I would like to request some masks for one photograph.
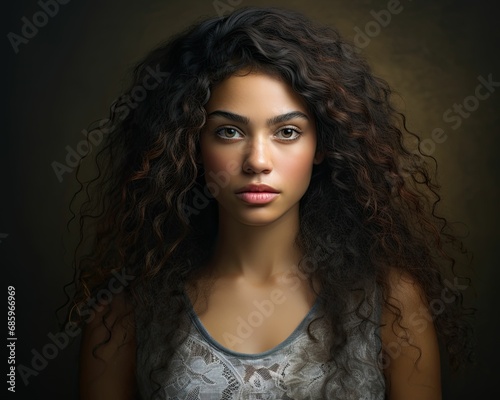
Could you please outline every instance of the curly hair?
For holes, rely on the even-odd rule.
[[[418,284],[431,307],[449,289],[453,295],[433,315],[433,324],[454,368],[472,356],[472,329],[467,317],[473,312],[464,305],[463,293],[452,283],[461,278],[456,271],[457,257],[468,253],[446,218],[437,214],[440,187],[434,180],[434,169],[419,149],[420,137],[406,128],[406,118],[392,103],[393,92],[386,81],[374,75],[365,59],[336,29],[313,22],[298,12],[275,7],[243,7],[222,18],[208,18],[197,22],[153,50],[135,67],[130,90],[112,105],[109,120],[99,128],[105,133],[105,142],[95,157],[97,175],[82,184],[73,201],[80,195],[86,196],[79,209],[80,241],[75,252],[75,293],[68,318],[83,326],[88,320],[88,303],[120,273],[136,277],[123,288],[123,295],[143,324],[163,327],[160,337],[150,336],[162,350],[149,375],[159,391],[161,378],[170,373],[168,361],[183,338],[179,333],[181,317],[186,311],[182,296],[184,286],[211,254],[217,231],[217,205],[213,198],[202,204],[196,203],[196,196],[207,191],[202,169],[196,160],[199,153],[199,134],[206,121],[205,106],[214,87],[223,80],[247,68],[279,77],[304,99],[315,119],[319,150],[325,153],[324,162],[314,167],[310,186],[300,202],[300,227],[297,243],[305,255],[299,269],[306,270],[306,259],[322,260],[307,274],[323,283],[319,295],[330,329],[330,356],[332,360],[346,342],[347,297],[355,290],[367,292],[375,282],[381,289],[383,302],[400,321],[402,312],[389,295],[389,273],[396,269]],[[109,312],[112,302],[102,304]],[[410,140],[418,145],[411,149]]]

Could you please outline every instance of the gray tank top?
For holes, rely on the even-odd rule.
[[[315,400],[322,399],[320,388],[328,376],[333,375],[327,386],[328,399],[383,400],[385,395],[385,385],[382,372],[377,363],[380,346],[378,329],[374,327],[368,329],[367,324],[360,324],[361,319],[354,313],[348,324],[349,334],[347,344],[335,359],[349,370],[342,383],[335,378],[337,374],[335,364],[323,362],[327,349],[320,339],[326,337],[327,329],[322,318],[312,324],[312,332],[321,341],[313,342],[307,334],[307,325],[316,316],[319,309],[318,300],[301,322],[286,340],[270,350],[256,354],[246,354],[233,351],[225,347],[213,339],[202,324],[185,294],[189,309],[187,314],[189,321],[186,340],[176,351],[172,360],[170,377],[165,381],[159,398],[178,400],[234,400],[239,399],[258,400]],[[139,368],[139,364],[155,353],[147,345],[138,347],[138,375],[139,389],[145,399],[149,399],[150,392],[143,368]],[[367,306],[375,316],[380,319],[380,311]],[[138,331],[139,342],[142,337]]]

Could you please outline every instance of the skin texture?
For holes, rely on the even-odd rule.
[[[216,87],[206,107],[208,121],[200,136],[201,158],[208,187],[218,184],[214,177],[225,177],[224,184],[217,185],[213,193],[219,205],[219,232],[215,251],[207,269],[217,277],[205,303],[196,302],[195,307],[204,326],[218,342],[233,350],[246,353],[258,353],[275,347],[289,336],[308,312],[314,302],[313,291],[306,285],[292,291],[279,278],[297,264],[301,255],[293,243],[299,228],[299,203],[310,182],[313,164],[321,162],[322,156],[316,150],[316,136],[315,123],[304,102],[282,80],[260,73],[245,74],[241,76],[232,76]],[[251,183],[266,184],[279,191],[279,195],[268,204],[249,204],[235,196],[238,189]],[[255,309],[255,302],[267,304],[280,311],[267,317],[245,340],[236,334],[239,316],[245,320]],[[300,112],[302,116],[290,118],[270,125],[268,119],[292,112]],[[220,111],[244,117],[247,122],[237,121],[227,115],[219,115]]]
[[[321,162],[321,155],[316,154],[316,136],[314,120],[301,100],[286,84],[270,76],[261,74],[252,74],[244,76],[232,76],[216,87],[206,107],[208,120],[200,136],[201,157],[207,182],[216,183],[213,177],[225,175],[228,184],[218,185],[216,197],[219,207],[219,235],[213,263],[227,269],[226,273],[239,273],[250,279],[263,280],[283,266],[295,262],[296,252],[290,252],[294,238],[298,232],[299,212],[299,202],[309,185],[313,163]],[[234,194],[238,189],[250,183],[268,184],[281,192],[273,201],[265,205],[248,205]],[[299,110],[309,119],[296,118],[269,126],[266,121],[272,117]],[[228,112],[249,118],[248,124],[239,123],[212,113],[219,110]],[[291,141],[287,137],[299,139]]]

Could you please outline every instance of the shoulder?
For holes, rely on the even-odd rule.
[[[122,295],[116,295],[109,305],[94,303],[92,307],[94,312],[90,313],[83,330],[83,334],[80,351],[80,399],[131,399],[134,391],[135,361],[136,348],[134,314],[132,308]]]
[[[125,343],[133,339],[134,333],[134,315],[133,308],[123,295],[119,294],[114,296],[110,302],[106,304],[95,302],[89,302],[87,317],[84,328],[84,339],[97,343],[99,339],[103,344],[103,350],[110,347]]]
[[[428,305],[424,291],[418,283],[407,274],[394,269],[389,274],[387,278],[388,289],[386,299],[382,308],[382,319],[381,334],[383,354],[383,364],[388,390],[388,400],[395,400],[403,399],[407,400],[424,398],[429,399],[441,399],[440,364],[438,341],[433,322],[433,317]]]
[[[421,287],[408,273],[394,269],[391,269],[387,276],[388,292],[388,299],[395,305],[397,304],[401,306],[406,310],[412,309],[414,311],[421,308],[426,308],[425,294]]]

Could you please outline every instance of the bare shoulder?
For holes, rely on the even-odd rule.
[[[425,303],[425,296],[423,290],[417,282],[410,276],[406,273],[392,268],[387,278],[390,290],[389,295],[394,301],[403,305],[406,309],[411,308],[418,308]]]
[[[126,302],[123,296],[117,294],[108,306],[96,304],[89,313],[84,329],[80,351],[80,396],[81,400],[92,399],[114,399],[118,400],[133,399],[135,390],[135,359],[136,349],[134,315],[132,307]]]
[[[383,307],[381,334],[384,357],[384,372],[387,383],[388,400],[441,399],[441,383],[439,349],[437,337],[433,322],[432,314],[427,303],[425,294],[419,284],[406,274],[393,270],[388,277],[389,288],[388,303]]]

